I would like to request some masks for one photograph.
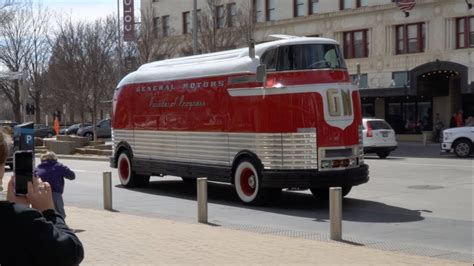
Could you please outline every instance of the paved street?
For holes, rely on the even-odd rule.
[[[473,217],[473,171],[474,163],[472,159],[458,159],[451,155],[439,156],[437,145],[433,144],[424,147],[415,143],[402,143],[400,149],[387,159],[379,159],[374,156],[367,156],[366,161],[370,166],[370,183],[355,188],[344,201],[343,220],[343,231],[345,240],[376,249],[465,261],[472,261]],[[266,207],[249,207],[240,203],[231,186],[213,183],[209,185],[209,221],[213,224],[226,228],[269,234],[316,240],[327,239],[329,231],[328,204],[314,199],[308,191],[286,191],[276,203]],[[153,177],[149,187],[142,189],[126,189],[121,187],[113,170],[114,179],[113,199],[114,208],[122,214],[130,214],[151,218],[161,218],[190,223],[196,222],[195,186],[183,183],[179,178],[171,177],[162,178]],[[95,209],[102,209],[102,172],[110,170],[107,162],[62,160],[77,172],[79,178],[66,184],[65,201],[67,206]]]

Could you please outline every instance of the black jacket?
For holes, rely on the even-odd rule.
[[[19,204],[12,203],[5,201],[0,201],[0,265],[4,266],[9,265],[77,265],[83,260],[84,254],[83,246],[78,238],[66,224],[63,218],[53,210],[46,210],[42,214],[38,211]]]

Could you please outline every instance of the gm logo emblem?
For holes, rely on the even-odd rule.
[[[327,96],[328,110],[330,117],[352,116],[353,112],[352,108],[351,93],[350,89],[328,89],[326,92]]]

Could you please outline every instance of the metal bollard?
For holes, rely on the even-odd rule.
[[[197,181],[197,191],[198,211],[198,222],[201,223],[207,223],[208,221],[208,214],[207,203],[208,199],[207,194],[207,178],[198,178]]]
[[[103,189],[104,205],[104,209],[112,211],[112,187],[111,172],[103,172]]]
[[[331,187],[330,190],[330,239],[333,240],[338,240],[338,241],[342,240],[342,191],[341,187]]]

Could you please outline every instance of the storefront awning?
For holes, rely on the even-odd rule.
[[[365,89],[361,89],[359,90],[361,98],[362,97],[390,97],[403,96],[408,95],[408,92],[409,88],[407,87],[390,87],[388,88],[381,88]]]

